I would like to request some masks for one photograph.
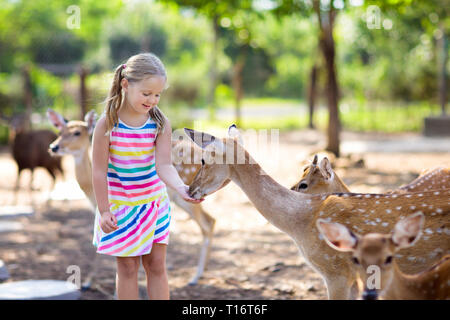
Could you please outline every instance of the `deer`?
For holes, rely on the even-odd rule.
[[[327,157],[322,158],[322,159],[318,165],[318,157],[316,154],[310,165],[304,167],[302,176],[298,182],[291,187],[291,190],[307,193],[325,193],[350,192],[349,188],[332,169],[331,164]],[[433,190],[446,189],[450,188],[450,168],[440,166],[423,170],[415,180],[394,190],[388,191],[386,193],[401,193],[425,191]]]
[[[418,240],[422,233],[424,222],[424,213],[418,212],[397,222],[391,232],[386,234],[378,233],[370,233],[363,235],[355,234],[342,224],[326,221],[322,219],[317,219],[316,224],[320,234],[331,248],[340,252],[347,252],[351,254],[348,258],[358,269],[358,274],[365,287],[362,296],[363,300],[374,300],[378,299],[393,300],[450,300],[450,255],[445,256],[430,268],[414,275],[405,274],[400,270],[395,253],[402,249],[412,247]]]
[[[190,197],[201,199],[221,189],[227,182],[232,181],[245,193],[258,212],[277,228],[292,238],[305,260],[323,279],[326,286],[329,299],[351,299],[356,297],[358,293],[356,267],[348,260],[348,253],[337,252],[331,248],[320,238],[316,223],[317,219],[334,220],[347,226],[355,233],[386,232],[391,229],[399,218],[420,211],[426,216],[425,230],[427,236],[418,241],[415,246],[403,249],[398,253],[398,263],[401,270],[407,273],[414,273],[422,271],[429,267],[450,250],[450,189],[400,194],[372,194],[354,193],[308,194],[293,191],[281,185],[266,173],[241,144],[242,139],[235,125],[228,127],[228,136],[221,139],[207,133],[184,128],[186,135],[203,150],[202,157],[202,165],[189,187]]]
[[[35,130],[26,130],[26,120],[24,115],[16,115],[11,117],[2,116],[2,121],[8,125],[10,129],[9,141],[10,141],[12,156],[16,163],[18,168],[15,186],[15,192],[17,198],[17,192],[20,187],[20,177],[23,170],[29,169],[31,172],[29,187],[30,192],[34,189],[33,184],[34,170],[39,167],[45,168],[52,178],[52,185],[51,190],[54,188],[57,175],[64,176],[64,171],[62,167],[62,159],[58,156],[52,156],[48,151],[48,145],[56,138],[56,134],[50,130],[45,129]]]
[[[86,115],[84,121],[73,120],[68,122],[62,115],[51,109],[48,109],[47,116],[50,121],[59,131],[59,136],[50,145],[50,150],[54,153],[62,155],[67,154],[71,154],[75,160],[75,168],[76,180],[88,199],[93,210],[97,207],[92,184],[92,161],[90,155],[90,149],[91,143],[90,138],[95,126],[95,112],[91,111]],[[204,209],[201,204],[190,203],[183,200],[176,192],[167,187],[169,198],[188,214],[198,225],[202,233],[203,239],[198,261],[196,273],[189,281],[188,285],[196,285],[206,269],[209,258],[214,230],[216,220],[208,213]],[[192,143],[187,144],[187,140],[172,140],[172,157],[174,165],[185,184],[189,184],[192,180],[200,167],[198,160],[191,158],[200,152],[190,151],[198,148]],[[89,287],[91,280],[88,278],[83,287]],[[183,152],[188,149],[190,152]]]

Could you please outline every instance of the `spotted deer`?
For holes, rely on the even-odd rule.
[[[94,210],[97,207],[92,184],[92,162],[90,156],[90,137],[93,131],[95,124],[95,115],[94,111],[90,111],[86,116],[84,121],[66,121],[63,116],[51,109],[48,109],[47,114],[48,118],[59,131],[59,136],[50,146],[51,151],[57,154],[71,154],[75,160],[75,170],[76,178],[81,188],[85,194]],[[191,218],[198,224],[203,236],[203,240],[196,272],[188,284],[195,285],[202,276],[206,268],[211,247],[215,223],[215,219],[204,210],[201,204],[190,203],[185,201],[174,191],[168,188],[169,198],[190,215]],[[186,138],[184,141],[177,140],[172,142],[172,158],[176,169],[183,181],[187,184],[191,182],[200,167],[199,161],[194,161],[193,155],[200,153],[190,150],[199,149],[192,143],[187,144]],[[190,151],[182,153],[186,150]]]
[[[290,189],[292,190],[305,193],[325,193],[350,192],[349,188],[339,177],[332,168],[330,162],[326,156],[317,165],[318,159],[316,154],[311,164],[305,167],[301,179]],[[418,178],[407,184],[387,193],[401,193],[425,191],[433,190],[446,189],[450,188],[450,168],[440,166],[435,168],[431,168],[423,171]]]
[[[450,299],[450,255],[446,255],[438,262],[428,269],[417,274],[407,275],[400,270],[395,253],[402,249],[412,247],[421,236],[424,222],[424,214],[419,212],[398,221],[390,234],[370,233],[363,235],[355,234],[342,224],[330,222],[320,219],[316,221],[318,230],[330,247],[340,252],[347,252],[351,254],[348,258],[358,269],[359,276],[364,288],[362,298],[366,300],[384,299],[395,300],[437,300]]]
[[[186,133],[191,140],[203,149],[202,165],[190,186],[189,193],[193,198],[200,199],[218,191],[229,179],[237,184],[257,209],[269,222],[292,238],[303,256],[313,269],[321,275],[326,285],[329,299],[352,299],[358,294],[357,279],[357,269],[348,258],[348,253],[335,251],[320,238],[316,223],[317,219],[333,220],[348,227],[352,232],[362,234],[377,232],[388,233],[400,218],[421,211],[426,218],[425,227],[426,236],[421,238],[413,247],[401,249],[398,253],[398,264],[403,273],[417,273],[431,266],[450,251],[450,190],[433,191],[399,194],[374,194],[352,193],[320,194],[306,194],[287,189],[270,177],[250,155],[240,143],[240,133],[234,125],[228,129],[228,137],[220,139],[208,134],[185,128]]]

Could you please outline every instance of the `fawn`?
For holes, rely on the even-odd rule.
[[[424,213],[418,212],[397,222],[391,234],[370,233],[363,235],[355,234],[342,224],[329,222],[322,219],[317,220],[317,227],[329,246],[338,251],[351,253],[352,255],[348,257],[358,268],[360,278],[364,286],[362,298],[368,300],[373,300],[378,298],[399,300],[400,299],[416,300],[433,299],[450,299],[450,255],[447,255],[429,269],[414,275],[405,275],[398,267],[395,253],[401,249],[413,246],[420,237],[424,223]],[[375,275],[379,279],[373,279]],[[374,276],[370,275],[374,271]]]

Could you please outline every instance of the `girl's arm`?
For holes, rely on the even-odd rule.
[[[171,126],[169,120],[165,117],[165,127],[163,133],[159,133],[156,139],[156,167],[157,173],[161,180],[169,187],[177,191],[183,199],[189,202],[198,203],[204,200],[203,199],[199,200],[190,197],[187,192],[189,187],[183,182],[174,166],[173,167],[171,156],[171,139],[172,131]]]
[[[106,118],[102,117],[98,122],[94,130],[93,138],[92,161],[92,181],[98,209],[102,217],[102,229],[107,232],[109,232],[117,228],[115,216],[110,213],[108,195],[107,175],[109,155],[109,135],[105,135],[106,131]]]

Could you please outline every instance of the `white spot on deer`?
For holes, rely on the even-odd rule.
[[[379,204],[380,204],[380,200],[379,202],[378,200],[374,203]]]
[[[423,231],[428,234],[433,234],[433,231],[429,228],[428,228]]]
[[[441,228],[437,228],[436,231],[437,233],[441,234],[443,232]]]
[[[396,210],[398,210],[398,211],[402,209],[402,206],[398,206],[397,205]]]
[[[390,223],[384,222],[381,224],[383,227],[387,227],[389,224]]]
[[[416,206],[410,206],[411,211],[412,210],[415,210],[416,208]]]
[[[380,218],[376,218],[375,221],[377,222],[381,222],[381,219]]]
[[[437,213],[441,213],[444,211],[440,208],[437,208],[436,211]]]
[[[423,195],[423,193],[418,194],[419,197],[422,197]]]
[[[386,213],[390,214],[392,212],[391,209],[386,209]]]
[[[416,259],[416,257],[411,256],[407,258],[409,261],[415,261]]]
[[[411,195],[409,194],[405,196],[408,198],[411,198]]]
[[[366,198],[371,198],[371,195],[370,194],[366,194],[365,197]]]
[[[395,194],[394,195],[393,193],[392,198],[397,198],[399,196]]]
[[[440,193],[441,192],[438,191],[434,192],[434,195],[439,195]]]
[[[359,212],[364,213],[365,211],[365,209],[358,209]]]

